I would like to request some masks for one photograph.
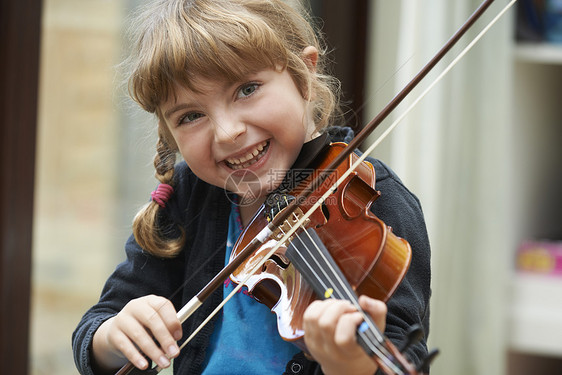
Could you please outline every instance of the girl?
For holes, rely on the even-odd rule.
[[[195,329],[233,287],[229,282],[204,303],[182,327],[175,312],[194,296],[228,261],[233,243],[272,190],[278,187],[305,145],[323,133],[335,140],[349,141],[353,135],[349,129],[333,126],[338,106],[337,86],[332,78],[324,73],[322,48],[300,5],[279,0],[161,0],[151,4],[134,24],[136,47],[131,59],[130,91],[134,99],[146,110],[157,115],[159,140],[155,159],[156,177],[161,182],[150,203],[141,210],[133,222],[134,234],[126,244],[127,260],[118,266],[107,282],[99,302],[84,315],[73,336],[73,345],[77,367],[83,375],[113,373],[128,360],[139,369],[148,369],[148,358],[165,369],[173,357],[176,374],[281,374],[323,373],[328,374],[373,374],[377,369],[374,363],[355,342],[355,333],[363,318],[348,302],[334,300],[318,301],[309,306],[304,315],[306,355],[292,344],[281,339],[276,330],[276,319],[266,306],[258,303],[245,293],[238,294],[180,353],[177,342]],[[402,184],[396,175],[379,161],[373,160],[381,197],[373,206],[374,213],[412,245],[414,255],[409,272],[388,305],[364,296],[360,300],[362,308],[372,316],[379,328],[395,341],[404,340],[405,332],[413,323],[428,328],[429,276],[429,246],[419,202]],[[409,349],[408,355],[415,363],[427,352],[424,339]],[[182,154],[184,161],[176,165],[176,153]]]

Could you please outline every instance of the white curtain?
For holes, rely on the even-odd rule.
[[[430,346],[439,348],[441,352],[432,366],[432,374],[485,375],[505,375],[506,329],[505,321],[508,292],[508,278],[513,256],[513,218],[509,206],[511,198],[510,148],[511,62],[512,26],[514,13],[512,9],[419,105],[375,152],[375,156],[390,165],[422,202],[432,246],[432,289]],[[371,3],[369,74],[367,101],[369,118],[373,117],[425,64],[481,3],[474,0],[376,0]],[[490,8],[481,20],[420,86],[424,89],[475,35],[506,5],[508,1],[499,1]],[[422,89],[412,94],[393,114],[395,119]]]

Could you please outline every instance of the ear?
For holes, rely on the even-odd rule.
[[[316,70],[318,59],[319,54],[317,48],[313,46],[306,46],[308,47],[304,48],[301,54],[303,60],[308,67],[313,74]]]

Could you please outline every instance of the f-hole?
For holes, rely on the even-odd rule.
[[[321,209],[323,214],[327,221],[329,220],[330,214],[327,206],[324,201],[321,206]]]
[[[290,265],[290,261],[287,259],[276,254],[273,254],[268,260],[278,264],[276,265],[283,269],[287,269]],[[262,267],[262,272],[265,272],[267,268],[267,261]]]

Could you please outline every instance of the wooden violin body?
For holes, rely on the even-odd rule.
[[[385,301],[390,297],[405,275],[411,258],[411,250],[406,241],[395,236],[390,229],[370,212],[370,207],[379,195],[374,189],[375,176],[372,166],[363,163],[334,193],[335,203],[328,199],[320,211],[311,216],[308,228],[314,227],[327,245],[352,287],[358,294],[366,294]],[[267,260],[259,274],[255,276],[245,275],[253,264],[259,264],[265,257],[265,250],[274,248],[277,244],[275,239],[270,239],[271,227],[279,227],[279,223],[291,223],[287,218],[297,212],[297,206],[291,204],[268,225],[261,209],[235,244],[230,263],[178,312],[178,317],[182,323],[215,291],[221,286],[229,274],[234,281],[249,279],[245,284],[255,297],[270,307],[278,316],[278,325],[281,336],[288,340],[302,341],[302,313],[311,301],[315,299],[314,295],[285,255],[285,247],[280,247],[274,256]],[[437,53],[419,72],[363,129],[340,154],[337,150],[330,154],[338,154],[330,163],[321,163],[317,170],[346,168],[354,158],[352,152],[365,142],[368,137],[426,76],[482,15],[495,0],[483,0],[483,2]],[[431,351],[416,368],[387,340],[383,338],[384,345],[390,349],[387,355],[382,352],[379,358],[387,359],[400,366],[391,368],[385,367],[383,361],[376,361],[385,374],[419,375],[437,354],[437,350]],[[440,80],[491,26],[516,2],[511,1],[463,51],[434,82]],[[302,192],[307,201],[298,207],[306,212],[313,201],[321,196],[323,191],[328,191],[324,184],[318,190],[316,180]],[[366,151],[367,156],[396,125],[396,121]],[[117,375],[127,375],[135,366],[129,362],[118,371]],[[414,101],[414,105],[424,96],[428,89]],[[198,330],[182,344],[187,344]],[[309,194],[313,190],[318,192]]]
[[[362,163],[324,203],[321,210],[316,210],[310,217],[307,226],[315,229],[349,282],[357,294],[364,294],[385,301],[391,296],[405,275],[411,259],[411,248],[407,242],[393,234],[391,228],[387,226],[370,211],[371,204],[380,196],[375,189],[375,175],[373,166],[369,163]],[[279,241],[274,238],[268,240],[230,276],[236,284],[249,277],[245,284],[252,295],[259,301],[270,307],[277,315],[279,334],[285,339],[303,347],[303,314],[308,305],[318,297],[285,255],[286,244],[280,247],[263,265],[261,271],[250,276],[251,271]],[[238,240],[231,254],[231,259],[236,258],[239,250],[244,248],[267,223],[263,205]],[[332,173],[333,179],[329,178],[299,206],[304,213],[331,187],[337,176],[343,174],[357,157],[354,153]],[[346,145],[342,143],[335,143],[321,153],[315,160],[314,170],[322,170]],[[287,225],[297,220],[289,217]],[[291,194],[300,192],[298,186]]]

